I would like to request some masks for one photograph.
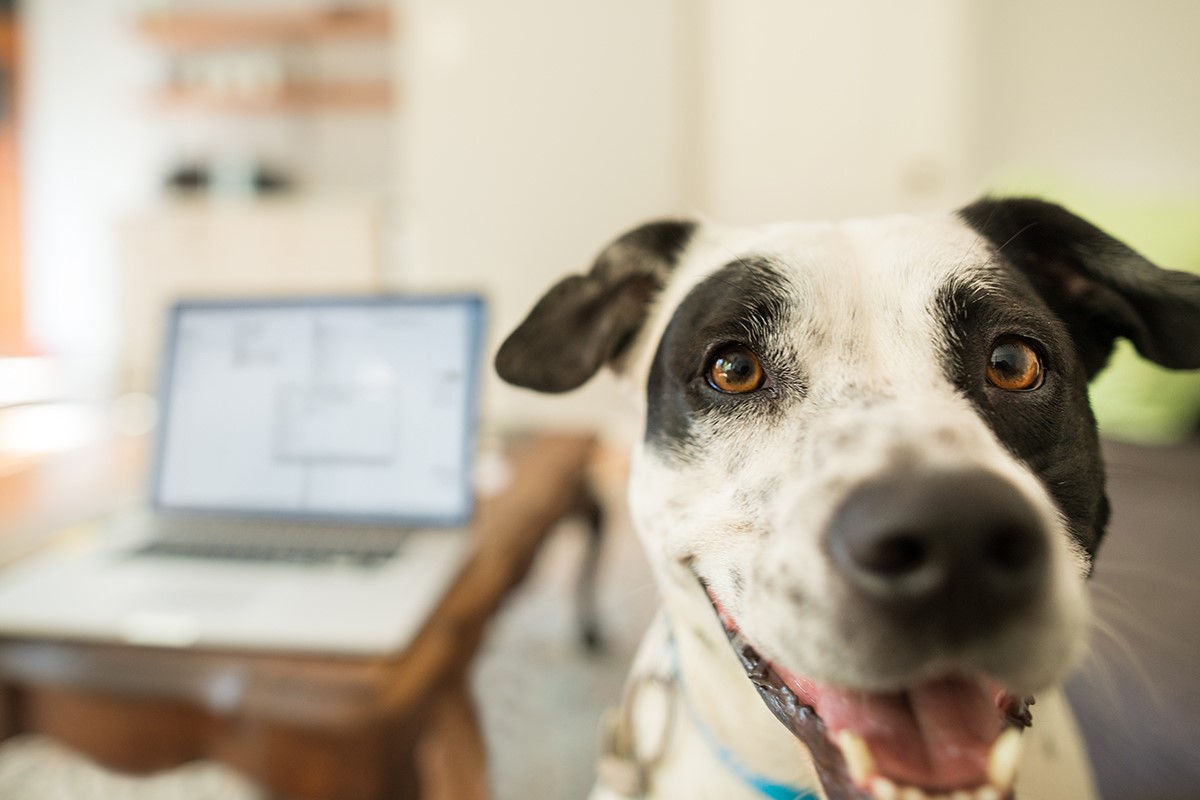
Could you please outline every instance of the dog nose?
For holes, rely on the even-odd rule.
[[[1036,510],[1013,484],[985,470],[932,474],[915,474],[867,483],[853,491],[834,515],[827,533],[829,548],[839,570],[857,592],[896,611],[916,613],[916,618],[930,623],[943,622],[952,632],[976,633],[1021,612],[1037,597],[1046,577],[1048,556],[1047,537]]]

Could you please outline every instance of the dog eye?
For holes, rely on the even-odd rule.
[[[759,358],[747,347],[737,344],[730,344],[722,347],[710,358],[707,370],[707,379],[710,386],[718,391],[737,394],[755,391],[764,384],[765,374]]]
[[[987,377],[990,383],[998,388],[1008,391],[1028,391],[1038,388],[1042,383],[1043,375],[1041,362],[1037,352],[1029,342],[1016,337],[1007,337],[996,343],[991,353],[987,369]]]

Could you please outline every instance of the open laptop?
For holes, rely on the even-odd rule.
[[[404,648],[457,574],[470,543],[466,528],[473,511],[472,470],[483,303],[475,296],[429,297],[374,296],[354,298],[182,302],[171,310],[166,341],[149,509],[118,518],[82,547],[59,547],[0,573],[0,634],[72,637],[174,646],[199,646],[375,654]]]

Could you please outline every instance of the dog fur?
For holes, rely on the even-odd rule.
[[[653,674],[668,689],[654,702],[627,695],[631,762],[642,772],[631,796],[662,798],[750,798],[760,795],[714,754],[714,741],[748,772],[831,797],[871,797],[868,789],[823,774],[807,747],[771,714],[728,640],[727,617],[762,656],[798,676],[867,692],[890,692],[947,674],[987,675],[1015,694],[1037,694],[1033,725],[1026,731],[1016,790],[1021,797],[1087,798],[1095,794],[1083,749],[1058,685],[1085,650],[1089,613],[1085,584],[1109,516],[1097,435],[1086,384],[1105,364],[1117,337],[1128,337],[1144,356],[1172,368],[1200,368],[1200,278],[1161,269],[1059,206],[1032,199],[983,200],[952,214],[824,223],[790,223],[734,230],[688,220],[643,225],[605,248],[588,274],[568,277],[550,290],[500,349],[495,364],[503,379],[538,391],[567,392],[609,366],[632,388],[647,426],[632,459],[629,504],[662,595],[662,612],[643,642],[629,685]],[[866,489],[895,477],[987,475],[1023,508],[1045,560],[1031,588],[906,616],[855,584],[835,555],[839,515],[856,510]],[[1034,343],[1046,370],[1036,391],[1005,391],[988,384],[983,373],[995,343],[1012,334]],[[767,376],[762,387],[745,395],[720,393],[705,377],[716,347],[743,344],[757,354]],[[601,783],[594,797],[622,797]]]

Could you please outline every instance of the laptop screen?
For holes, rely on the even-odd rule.
[[[477,297],[418,298],[373,297],[352,299],[179,303],[171,314],[161,394],[163,406],[152,495],[156,508],[282,517],[363,520],[409,524],[462,524],[472,512],[471,468],[483,302]]]

